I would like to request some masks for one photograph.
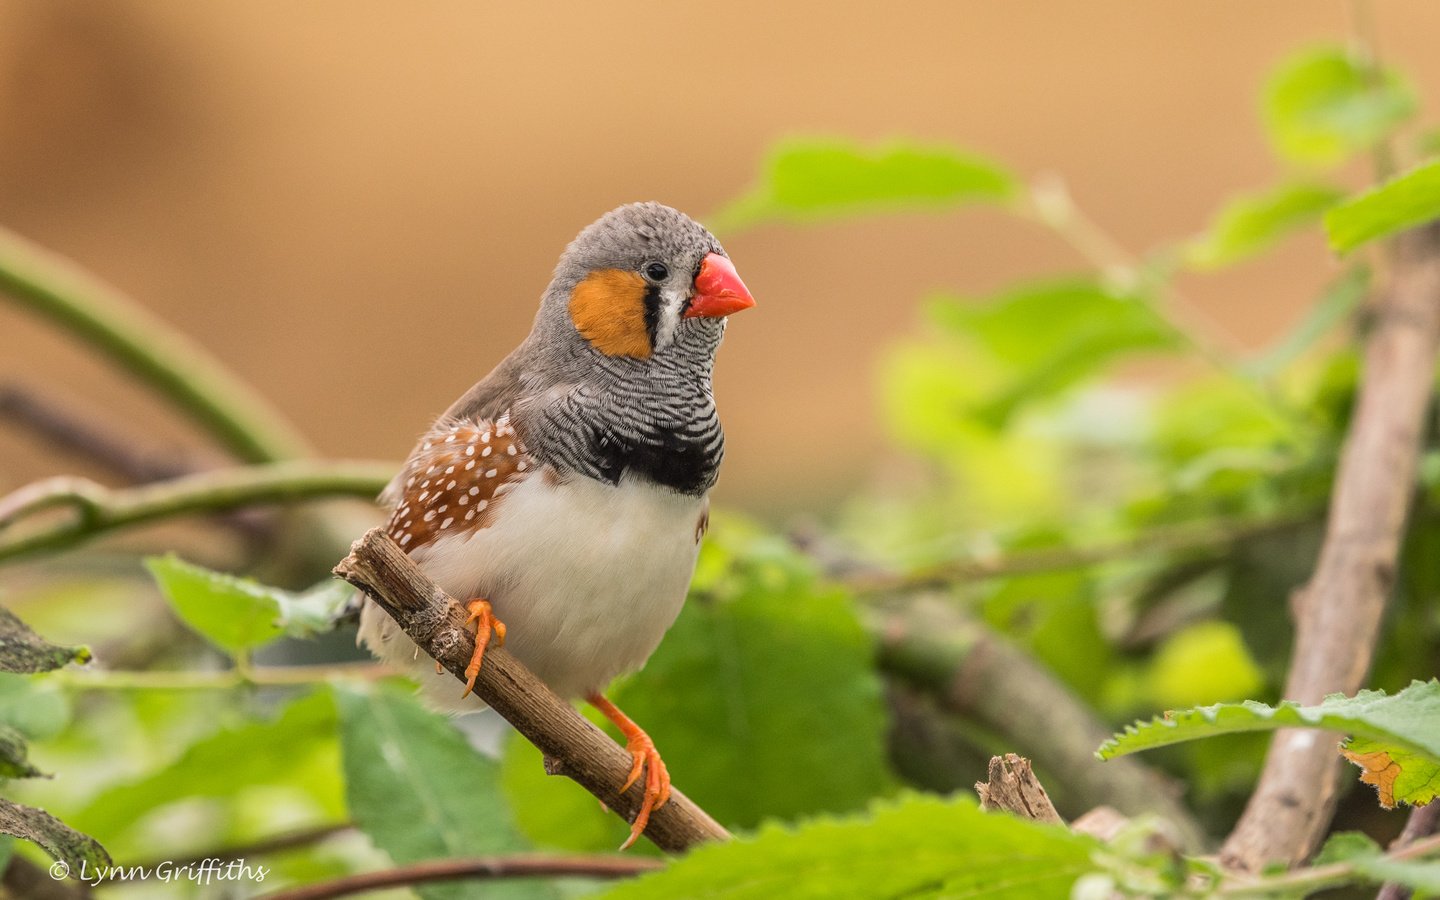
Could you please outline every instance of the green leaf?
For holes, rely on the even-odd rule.
[[[247,722],[219,730],[189,746],[171,762],[143,776],[101,791],[84,810],[71,818],[85,830],[105,836],[108,842],[152,811],[180,802],[203,798],[227,801],[267,785],[286,787],[309,798],[312,804],[331,819],[340,818],[342,807],[338,776],[340,761],[335,735],[336,722],[334,705],[327,691],[315,691],[288,704],[274,720]]]
[[[1297,324],[1271,347],[1246,364],[1245,371],[1257,377],[1268,377],[1278,372],[1297,359],[1359,307],[1370,287],[1370,270],[1363,266],[1356,266],[1348,270],[1328,286],[1320,297]]]
[[[985,299],[938,298],[929,305],[932,318],[951,332],[974,341],[1008,374],[1000,377],[974,412],[979,419],[999,429],[1024,405],[1055,395],[1100,370],[1105,365],[1127,354],[1173,348],[1180,343],[1177,335],[1142,298],[1122,293],[1086,279],[1062,279],[1023,285]]]
[[[1347,252],[1363,244],[1440,218],[1440,159],[1416,167],[1352,198],[1330,210],[1324,218],[1331,247],[1338,252]]]
[[[0,672],[28,674],[55,670],[73,662],[83,664],[91,659],[89,648],[81,646],[75,647],[55,645],[42,639],[26,626],[20,619],[7,609],[0,607]]]
[[[351,813],[358,826],[399,865],[429,859],[479,856],[528,849],[528,843],[516,832],[509,810],[499,790],[498,763],[479,755],[446,717],[422,707],[410,686],[380,684],[336,689],[347,796]],[[428,900],[480,897],[554,897],[547,884],[516,882],[483,885],[459,883],[416,888]]]
[[[170,556],[148,558],[145,563],[173,608],[183,621],[209,641],[232,655],[253,649],[283,635],[306,637],[329,630],[353,590],[342,582],[328,580],[303,593],[297,594],[261,584],[256,581],[213,571]]]
[[[815,221],[879,211],[949,208],[971,203],[1005,201],[1015,196],[1018,187],[1013,176],[991,161],[952,147],[906,142],[872,146],[841,138],[804,138],[782,141],[769,156],[758,186],[707,221],[717,231],[739,229],[770,221]]]
[[[1383,849],[1370,838],[1358,832],[1342,832],[1329,837],[1313,864],[1317,867],[1335,863],[1348,864],[1363,878],[1374,883],[1395,882],[1432,896],[1440,892],[1440,861],[1397,860],[1385,856]]]
[[[45,811],[22,805],[0,798],[0,832],[30,841],[41,847],[54,859],[65,863],[74,876],[78,876],[84,866],[92,871],[112,864],[111,858],[103,847],[92,838],[71,828]]]
[[[1229,622],[1205,621],[1187,627],[1167,637],[1152,658],[1149,676],[1146,680],[1152,697],[1161,706],[1184,706],[1209,701],[1242,697],[1258,692],[1264,685],[1263,675],[1247,650],[1238,628]]]
[[[679,896],[755,900],[846,897],[855,900],[997,897],[1011,900],[1065,898],[1078,877],[1095,869],[1089,858],[1096,842],[1060,827],[1045,826],[1007,816],[984,814],[968,802],[916,797],[878,807],[872,816],[812,821],[794,830],[770,825],[753,837],[698,847],[666,869],[620,885],[603,896],[612,900],[670,900]]]
[[[781,539],[728,519],[716,522],[703,553],[705,567],[684,610],[644,670],[613,693],[617,704],[651,733],[678,785],[719,820],[733,827],[750,827],[765,819],[858,809],[889,786],[885,747],[886,717],[881,684],[874,668],[872,642],[860,623],[848,593],[820,583],[809,563]]]
[[[1195,268],[1210,269],[1224,267],[1257,255],[1293,232],[1319,220],[1323,212],[1342,198],[1341,191],[1328,185],[1306,182],[1297,182],[1254,194],[1243,195],[1230,200],[1219,212],[1205,234],[1190,243],[1185,250],[1186,261]]]
[[[1245,731],[1267,731],[1296,725],[1320,728],[1351,734],[1344,751],[1368,772],[1362,779],[1381,788],[1383,800],[1387,790],[1399,801],[1416,805],[1429,802],[1440,788],[1440,680],[1416,681],[1394,696],[1380,691],[1363,691],[1351,698],[1333,694],[1316,706],[1304,707],[1289,701],[1273,707],[1253,701],[1219,704],[1168,713],[1165,717],[1131,725],[1101,746],[1096,755],[1105,759],[1198,738]]]
[[[1376,144],[1413,113],[1416,107],[1413,89],[1392,71],[1371,72],[1344,49],[1325,46],[1305,50],[1287,59],[1269,80],[1264,90],[1263,113],[1270,141],[1280,155],[1293,162],[1326,166],[1338,164],[1355,152]]]
[[[28,759],[28,748],[24,737],[17,729],[0,724],[0,778],[19,778],[50,777],[33,766]]]

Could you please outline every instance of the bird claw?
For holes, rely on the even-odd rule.
[[[665,765],[652,740],[642,730],[627,739],[627,749],[633,757],[633,764],[627,779],[620,789],[622,794],[644,776],[644,792],[641,805],[632,824],[630,835],[619,849],[623,851],[633,845],[645,829],[652,813],[665,805],[671,797],[671,782]]]
[[[465,604],[468,614],[465,625],[476,622],[475,648],[470,661],[465,670],[467,680],[461,699],[471,694],[480,671],[485,651],[493,639],[496,647],[503,647],[505,642],[506,626],[494,615],[492,605],[485,599],[475,598]]]

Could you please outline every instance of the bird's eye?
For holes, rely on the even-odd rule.
[[[668,267],[663,262],[653,261],[645,264],[642,268],[642,272],[645,278],[650,281],[656,283],[663,282],[670,274]]]

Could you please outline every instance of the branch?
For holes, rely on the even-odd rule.
[[[1002,734],[1034,758],[1035,763],[1071,791],[1084,807],[1111,805],[1130,815],[1152,812],[1172,821],[1187,846],[1196,848],[1204,844],[1204,831],[1178,798],[1178,788],[1159,773],[1128,757],[1101,763],[1091,752],[1112,734],[1054,675],[982,625],[962,619],[943,605],[921,603],[884,621],[879,627],[879,664],[884,671],[927,690],[950,711],[976,720]]]
[[[489,858],[427,861],[387,870],[344,877],[331,881],[283,890],[262,896],[257,900],[321,900],[388,888],[462,879],[488,879],[514,877],[579,877],[599,879],[614,879],[630,877],[663,868],[664,863],[655,859],[600,856],[507,856]]]
[[[28,428],[63,450],[83,456],[107,468],[130,482],[144,483],[171,478],[192,472],[197,468],[176,452],[164,452],[148,448],[134,437],[98,420],[95,415],[68,408],[52,399],[15,384],[0,385],[0,415]]]
[[[547,772],[569,776],[628,821],[639,810],[644,786],[636,784],[623,794],[616,793],[633,764],[629,754],[553,692],[504,649],[493,647],[488,649],[475,686],[475,693],[545,754]],[[337,566],[334,573],[372,597],[422,649],[462,682],[474,648],[474,637],[465,626],[466,612],[423,574],[398,545],[377,527],[355,542],[350,555]],[[668,802],[653,813],[644,835],[663,850],[676,853],[702,841],[728,839],[727,831],[676,789]]]
[[[287,503],[322,497],[345,496],[371,498],[387,483],[395,467],[380,463],[293,461],[199,473],[141,487],[113,490],[83,478],[59,477],[32,484],[0,499],[0,562],[69,548],[92,538],[127,527],[187,513],[223,511],[254,504]],[[69,507],[75,514],[18,534],[10,534],[22,520],[54,507]]]
[[[1387,848],[1390,853],[1403,849],[1432,834],[1440,820],[1440,802],[1433,801],[1429,804],[1413,808],[1401,833]],[[1407,887],[1388,881],[1377,894],[1376,900],[1408,900],[1413,892]]]
[[[1292,599],[1298,634],[1283,697],[1310,705],[1332,692],[1354,693],[1363,686],[1379,638],[1381,621],[1391,589],[1412,494],[1440,342],[1440,222],[1399,236],[1392,285],[1376,304],[1373,328],[1366,341],[1363,379],[1337,472],[1324,542],[1312,579]],[[1337,800],[1341,760],[1331,745],[1305,730],[1283,730],[1274,737],[1257,789],[1221,853],[1223,863],[1256,872],[1273,859],[1293,864],[1310,856],[1328,827]]]
[[[1064,820],[1056,810],[1043,786],[1035,775],[1029,760],[1011,753],[992,757],[989,763],[986,782],[977,782],[974,787],[980,799],[980,808],[984,811],[1005,811],[1020,817],[1044,823],[1064,824]]]
[[[110,285],[89,274],[74,263],[0,227],[0,291],[11,295],[23,308],[48,318],[72,335],[81,338],[173,402],[180,409],[245,462],[266,462],[309,455],[310,449],[303,437],[265,400],[198,345]]]

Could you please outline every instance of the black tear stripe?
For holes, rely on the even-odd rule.
[[[657,332],[661,308],[661,298],[659,286],[647,283],[646,290],[643,300],[644,308],[644,319],[652,351],[656,348]]]

